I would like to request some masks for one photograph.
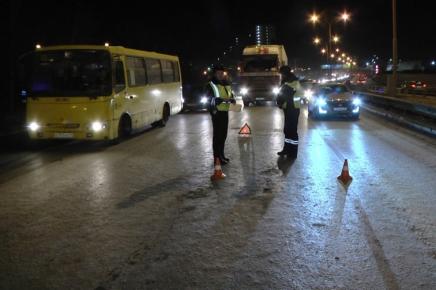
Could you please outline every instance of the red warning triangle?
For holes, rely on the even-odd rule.
[[[251,133],[251,129],[247,123],[245,123],[242,127],[239,132],[239,134],[248,135],[252,134]]]

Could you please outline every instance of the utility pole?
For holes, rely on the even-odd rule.
[[[328,25],[329,42],[328,45],[328,57],[329,73],[329,77],[331,80],[332,76],[332,69],[333,71],[331,58],[332,48],[332,38],[331,27],[331,23],[329,20]]]
[[[392,75],[390,87],[391,87],[390,95],[395,98],[396,93],[397,81],[398,77],[397,72],[398,64],[398,60],[397,33],[397,2],[396,0],[392,0],[392,8],[393,30],[393,43],[392,64]]]

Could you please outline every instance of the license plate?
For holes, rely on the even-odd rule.
[[[73,136],[73,133],[54,133],[54,138],[64,139],[68,139],[73,138],[74,134]]]
[[[348,109],[344,107],[337,107],[332,109],[334,110],[332,111],[345,111]]]

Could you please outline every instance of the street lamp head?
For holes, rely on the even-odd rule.
[[[320,42],[321,41],[319,37],[315,37],[314,40],[314,44],[318,45]]]
[[[333,37],[333,41],[336,42],[340,41],[339,40],[339,37],[337,35]]]
[[[335,55],[333,54],[330,55],[331,58],[335,58]]]
[[[315,23],[319,22],[319,17],[320,19],[319,14],[318,16],[315,12],[313,13],[309,16],[309,21],[313,23],[313,24],[317,24]]]
[[[345,23],[350,20],[350,14],[345,11],[341,14],[340,19]]]
[[[321,51],[322,54],[325,54],[326,53],[326,49],[323,48]]]
[[[337,47],[335,51],[338,53],[340,51],[339,47],[338,49]]]

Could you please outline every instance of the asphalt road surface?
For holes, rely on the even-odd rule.
[[[364,112],[359,121],[337,120],[314,121],[307,118],[307,110],[302,110],[299,127],[300,139],[299,157],[294,161],[277,157],[283,144],[283,116],[279,109],[267,106],[249,108],[240,113],[231,113],[226,153],[232,162],[222,167],[227,178],[217,182],[210,181],[213,169],[210,116],[206,113],[189,113],[172,116],[166,127],[147,130],[117,145],[75,142],[49,143],[43,146],[19,147],[1,154],[0,169],[0,289],[436,289],[436,141],[391,124]],[[353,181],[346,189],[336,180],[346,158]],[[237,134],[245,121],[250,125],[253,134],[243,137]]]

